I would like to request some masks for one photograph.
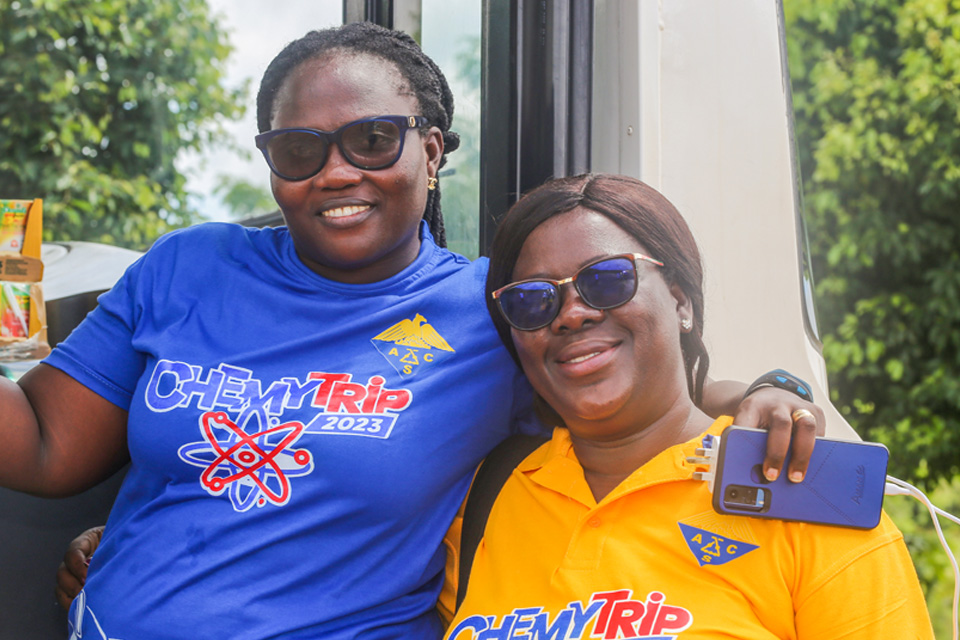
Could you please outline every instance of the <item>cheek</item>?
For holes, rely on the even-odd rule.
[[[543,330],[532,332],[520,332],[516,330],[511,330],[514,345],[516,349],[521,366],[525,374],[541,395],[549,395],[549,389],[541,388],[545,385],[537,383],[545,378],[544,348],[540,341],[536,339],[536,334]]]
[[[427,171],[425,151],[420,147],[412,145],[408,145],[404,150],[400,159],[395,166],[398,170],[394,177],[394,183],[399,186],[418,185],[422,183],[424,192],[426,189]]]
[[[275,175],[271,175],[271,190],[274,198],[282,210],[287,208],[296,201],[296,194],[300,183],[294,183],[277,178]]]
[[[401,172],[393,176],[390,185],[390,190],[398,203],[402,203],[403,208],[411,210],[411,215],[416,214],[418,218],[423,212],[427,202],[426,175],[425,171],[420,172],[415,169]]]

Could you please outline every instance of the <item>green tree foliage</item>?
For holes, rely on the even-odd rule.
[[[956,476],[960,462],[960,0],[786,0],[787,33],[802,171],[824,345],[834,403],[864,437],[885,442],[893,451],[891,473],[933,486],[936,480]]]
[[[45,198],[45,238],[90,240],[142,248],[168,229],[190,223],[199,217],[188,202],[184,176],[175,165],[183,150],[198,150],[223,138],[222,121],[242,115],[241,99],[246,89],[223,89],[224,63],[232,48],[204,0],[0,0],[0,198]]]
[[[952,637],[952,603],[954,587],[953,571],[948,557],[942,547],[927,508],[920,502],[909,497],[886,497],[883,507],[903,533],[920,581],[923,587],[936,638],[946,639]],[[960,479],[956,479],[951,483],[942,481],[931,487],[928,494],[933,504],[953,514],[960,513]],[[960,549],[960,527],[941,517],[942,531],[947,543],[953,549]]]
[[[251,183],[247,180],[226,175],[220,175],[214,193],[220,196],[221,200],[233,218],[239,220],[250,216],[261,215],[277,210],[278,206],[270,191]]]

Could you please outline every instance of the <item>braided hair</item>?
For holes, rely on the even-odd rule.
[[[302,63],[338,51],[372,55],[396,64],[418,101],[421,115],[427,118],[428,126],[437,126],[442,133],[444,152],[438,167],[444,167],[448,153],[457,150],[460,140],[458,134],[450,130],[454,111],[453,96],[445,77],[434,61],[426,55],[412,37],[402,32],[387,29],[371,23],[358,22],[337,27],[309,32],[303,37],[288,44],[271,62],[263,76],[257,98],[257,119],[259,132],[264,132],[270,129],[275,107],[275,99],[286,78]],[[440,188],[429,191],[423,218],[427,221],[437,244],[443,248],[447,245],[440,203]]]

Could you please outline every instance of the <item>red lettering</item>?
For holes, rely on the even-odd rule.
[[[651,635],[651,630],[656,619],[658,611],[664,599],[664,595],[659,592],[651,592],[648,596],[646,604],[646,612],[639,626],[638,635],[642,636]]]
[[[378,376],[371,377],[366,386],[350,382],[352,374],[336,374],[321,372],[311,372],[307,379],[324,381],[318,386],[310,406],[324,408],[328,413],[343,412],[352,414],[369,413],[382,413],[387,410],[402,410],[408,407],[412,400],[412,394],[407,389],[393,390],[384,389],[385,378]]]
[[[308,379],[312,380],[319,379],[324,381],[319,385],[312,401],[311,405],[315,407],[322,407],[326,406],[333,386],[336,382],[349,381],[351,378],[351,374],[335,374],[319,372],[312,372],[308,375]]]
[[[383,389],[376,402],[376,413],[382,413],[387,409],[398,410],[405,409],[410,403],[412,399],[412,394],[407,390],[402,389],[398,390],[391,390]]]
[[[660,605],[655,623],[652,629],[652,634],[656,635],[666,632],[679,632],[688,628],[692,621],[692,617],[688,610],[683,608],[669,605]]]
[[[615,603],[611,612],[609,623],[603,637],[606,640],[615,640],[618,636],[618,632],[623,634],[623,637],[628,638],[636,637],[637,633],[634,624],[642,618],[645,611],[644,604],[638,601],[632,600],[623,600]]]
[[[373,376],[368,383],[366,393],[366,397],[363,402],[362,409],[362,413],[373,413],[376,409],[376,402],[382,389],[385,379],[379,376]]]
[[[359,414],[361,411],[358,403],[366,396],[366,390],[364,386],[360,384],[347,382],[336,382],[333,386],[327,405],[327,413],[338,413],[343,408],[350,414]]]
[[[613,605],[617,601],[626,599],[630,597],[632,593],[630,590],[616,590],[618,591],[603,592],[595,593],[590,601],[604,600],[605,602],[599,613],[596,625],[594,629],[594,634],[603,634],[606,628]]]

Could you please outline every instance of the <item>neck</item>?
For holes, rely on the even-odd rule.
[[[595,499],[599,502],[636,470],[670,447],[687,441],[704,432],[711,423],[710,419],[690,402],[674,404],[668,411],[640,429],[634,429],[625,437],[608,440],[597,440],[578,436],[571,430],[571,439],[574,450],[583,469],[585,478]]]
[[[419,238],[415,242],[411,242],[396,249],[374,261],[367,263],[357,261],[343,264],[329,263],[323,263],[310,258],[308,254],[297,249],[298,258],[311,270],[326,279],[346,284],[368,284],[385,280],[398,274],[414,262],[418,256],[421,244]]]

